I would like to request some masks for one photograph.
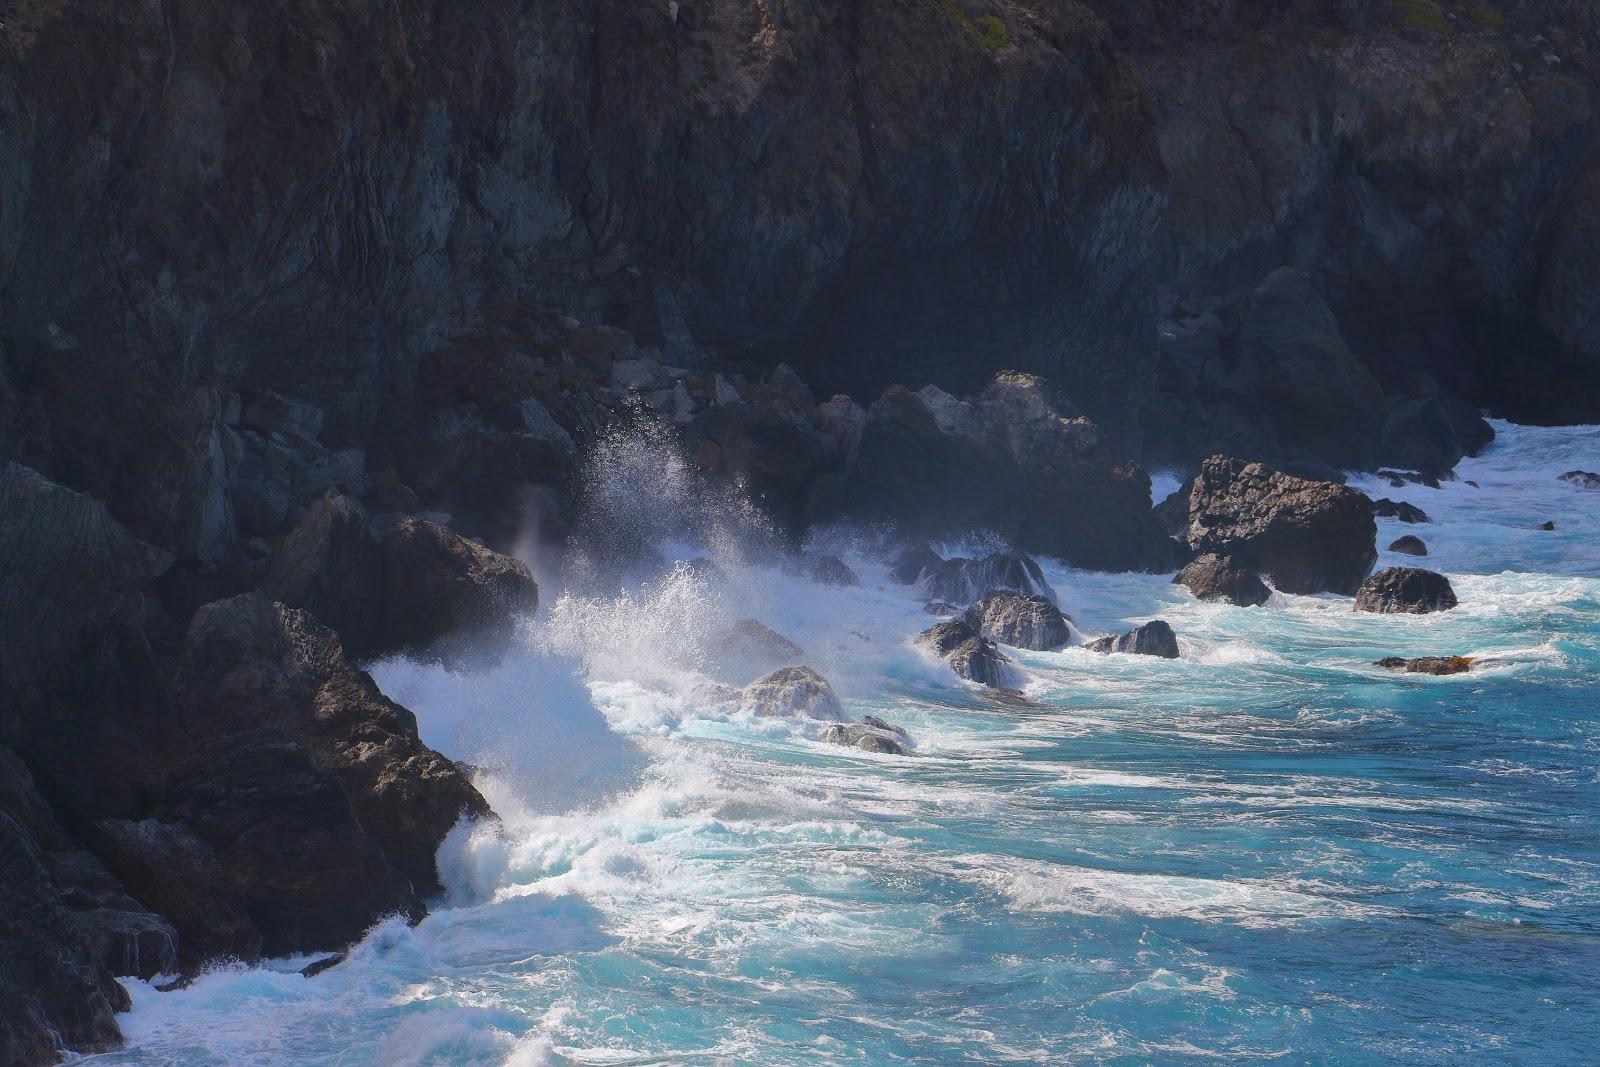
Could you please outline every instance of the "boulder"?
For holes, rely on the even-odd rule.
[[[1391,543],[1388,547],[1388,551],[1415,556],[1427,556],[1428,552],[1425,542],[1413,535],[1404,535]]]
[[[1086,646],[1091,651],[1101,653],[1123,653],[1149,655],[1164,658],[1179,658],[1179,648],[1176,638],[1169,624],[1161,620],[1153,620],[1119,636],[1108,636],[1100,638]]]
[[[993,642],[985,638],[963,620],[954,620],[936,624],[918,635],[916,644],[944,660],[960,677],[994,688],[1007,688],[1015,680],[1012,662],[998,650]]]
[[[897,582],[903,585],[911,585],[917,583],[925,574],[938,568],[946,561],[924,541],[900,548],[892,557],[890,563],[890,576]]]
[[[1472,657],[1456,656],[1414,658],[1386,657],[1374,662],[1376,666],[1408,673],[1422,673],[1434,675],[1451,675],[1468,672],[1473,661]]]
[[[929,600],[967,605],[989,592],[1007,591],[1040,596],[1053,603],[1057,598],[1038,565],[1031,557],[1008,553],[996,553],[979,560],[958,557],[943,561],[923,571],[918,588]]]
[[[378,544],[369,533],[366,513],[358,501],[331,490],[308,507],[293,528],[281,539],[270,559],[262,590],[273,600],[311,612],[321,622],[337,631],[346,651],[359,657],[375,649],[381,642],[383,563]]]
[[[1378,518],[1394,518],[1404,523],[1413,524],[1427,523],[1432,522],[1426,513],[1412,504],[1392,500],[1388,498],[1381,498],[1373,503],[1373,515]]]
[[[436,523],[410,516],[384,535],[381,550],[384,571],[381,646],[386,649],[404,649],[414,653],[450,656],[475,644],[494,646],[507,641],[514,616],[535,611],[538,589],[525,564],[492,551]]]
[[[1553,532],[1556,528],[1555,523],[1551,520],[1547,520],[1537,526],[1536,529],[1545,532]]]
[[[1453,609],[1459,604],[1448,579],[1439,573],[1418,568],[1393,567],[1375,573],[1362,584],[1356,595],[1354,610],[1367,612],[1420,614]]]
[[[997,591],[982,597],[968,609],[963,618],[966,625],[990,640],[1020,648],[1035,650],[1051,650],[1060,648],[1068,643],[1070,635],[1067,619],[1051,601],[1041,596]]]
[[[1174,579],[1175,583],[1183,585],[1197,598],[1204,601],[1221,601],[1240,606],[1261,606],[1271,597],[1271,590],[1257,573],[1236,563],[1232,558],[1214,553],[1205,553],[1187,564]]]
[[[873,716],[866,716],[857,722],[848,724],[831,724],[823,728],[819,738],[825,741],[871,752],[901,755],[909,754],[912,742],[908,733],[903,729]]]
[[[790,666],[772,672],[744,687],[739,693],[739,708],[742,713],[765,717],[797,717],[841,721],[845,719],[843,708],[828,681],[810,667]]]
[[[1600,474],[1582,470],[1572,470],[1559,476],[1560,480],[1584,489],[1600,489]]]
[[[1335,483],[1298,478],[1266,467],[1222,456],[1207,458],[1191,489],[1185,541],[1197,553],[1214,553],[1232,558],[1237,565],[1256,571],[1281,591],[1300,594],[1326,592],[1353,594],[1377,562],[1376,533],[1371,501],[1361,493]]]
[[[811,561],[809,571],[810,577],[815,581],[822,584],[842,587],[859,585],[859,578],[851,567],[837,556],[823,555]]]
[[[1077,412],[1046,382],[1032,375],[1002,371],[975,397],[963,401],[930,387],[918,393],[892,386],[871,406],[844,476],[832,497],[818,500],[820,516],[894,523],[905,535],[943,539],[980,529],[994,531],[1025,551],[1047,553],[1079,566],[1115,570],[1152,570],[1170,566],[1174,550],[1149,510],[1149,477],[1135,464],[1116,458],[1094,423]]]

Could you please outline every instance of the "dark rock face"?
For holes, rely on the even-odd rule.
[[[331,491],[308,507],[294,527],[283,537],[271,557],[262,589],[272,599],[292,607],[305,609],[339,633],[344,648],[353,655],[362,655],[381,645],[383,566],[377,542],[369,535],[365,511],[357,501]]]
[[[825,555],[817,558],[810,565],[810,575],[813,580],[823,584],[837,586],[853,586],[859,584],[859,578],[853,569],[836,556]]]
[[[960,677],[993,688],[1007,688],[1013,683],[1014,673],[1012,662],[997,649],[995,645],[962,620],[953,620],[937,624],[917,636],[916,643],[945,661]]]
[[[1380,571],[1364,581],[1355,597],[1355,611],[1420,614],[1453,609],[1458,601],[1447,578],[1439,573],[1417,568],[1397,567]]]
[[[1422,673],[1434,675],[1453,675],[1470,671],[1473,657],[1455,656],[1446,657],[1424,657],[1408,659],[1401,657],[1386,657],[1376,661],[1374,665],[1393,670],[1403,671],[1407,673]]]
[[[1378,518],[1393,518],[1408,524],[1418,524],[1431,522],[1430,518],[1419,508],[1409,503],[1395,501],[1385,497],[1373,502],[1373,515]]]
[[[938,568],[945,560],[925,542],[904,547],[896,552],[890,560],[890,576],[897,582],[903,585],[914,585],[924,574]]]
[[[1573,470],[1559,476],[1561,480],[1585,489],[1600,489],[1600,474],[1579,470]]]
[[[956,604],[968,604],[990,592],[1015,592],[1031,596],[1039,596],[1054,604],[1056,596],[1036,562],[1031,557],[1005,553],[997,553],[979,560],[958,557],[942,561],[922,571],[919,590],[932,601]]]
[[[1277,589],[1298,595],[1324,591],[1353,594],[1377,562],[1376,531],[1370,500],[1359,492],[1337,484],[1297,478],[1263,466],[1216,455],[1206,461],[1191,490],[1186,541],[1195,552],[1220,554],[1269,578]]]
[[[1102,653],[1122,653],[1148,655],[1172,659],[1178,658],[1180,653],[1177,640],[1169,624],[1161,620],[1152,620],[1120,636],[1109,636],[1100,638],[1086,646],[1091,651]]]
[[[842,706],[828,681],[810,667],[795,666],[778,669],[745,686],[739,693],[740,711],[765,717],[798,717],[842,721],[845,717]]]
[[[1388,551],[1417,556],[1426,556],[1428,553],[1426,545],[1421,539],[1413,535],[1405,535],[1392,542],[1388,547]]]
[[[1070,637],[1068,621],[1051,601],[1042,596],[1000,592],[986,595],[970,607],[963,617],[963,622],[989,640],[1031,650],[1054,650],[1066,645]]]
[[[1553,531],[1557,528],[1552,520],[1546,520],[1536,528],[1547,533]]]
[[[1030,375],[1004,371],[971,400],[960,400],[931,386],[916,393],[895,386],[871,406],[857,447],[837,487],[819,497],[820,514],[894,523],[906,535],[940,538],[982,529],[1001,533],[1023,551],[1052,554],[1079,566],[1117,570],[1154,570],[1170,565],[1174,549],[1149,512],[1149,479],[1138,466],[1115,458],[1095,424],[1079,414],[1045,382]]]
[[[491,551],[436,523],[410,516],[384,535],[382,542],[383,582],[383,647],[426,652],[446,639],[464,648],[478,642],[496,643],[511,636],[506,632],[513,615],[532,612],[537,607],[537,587],[526,567],[518,561]]]
[[[1184,585],[1198,599],[1208,601],[1223,601],[1239,606],[1259,606],[1270,600],[1271,590],[1256,573],[1235,563],[1232,559],[1213,553],[1206,553],[1187,564],[1174,579],[1175,583]]]
[[[873,716],[866,716],[857,722],[848,724],[832,724],[824,728],[820,736],[822,740],[871,752],[898,755],[909,754],[911,746],[910,736],[904,729]]]

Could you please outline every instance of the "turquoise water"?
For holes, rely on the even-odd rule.
[[[1427,618],[1353,614],[1348,598],[1277,596],[1262,610],[1198,604],[1164,578],[1046,570],[1078,629],[1093,634],[1165,617],[1180,636],[1182,659],[1018,652],[1037,709],[996,706],[905,644],[928,620],[913,597],[859,557],[863,586],[837,590],[739,561],[734,539],[706,530],[731,578],[720,587],[683,575],[614,600],[560,599],[528,628],[525,651],[493,671],[466,677],[398,661],[374,669],[385,690],[417,710],[427,741],[485,769],[480,781],[505,823],[455,835],[441,853],[451,893],[419,927],[383,923],[342,964],[309,981],[291,970],[305,961],[220,969],[171,994],[131,981],[130,1047],[102,1063],[401,1064],[1235,1063],[1594,1063],[1600,1009],[1600,496],[1554,480],[1571,467],[1600,468],[1600,428],[1532,429],[1499,424],[1500,440],[1440,490],[1362,485],[1430,512],[1426,527],[1380,521],[1379,544],[1417,532],[1456,586],[1461,608]],[[799,643],[854,713],[876,713],[912,731],[916,757],[873,756],[818,743],[805,725],[717,712],[697,671],[712,633],[738,616],[757,616]],[[1395,675],[1369,665],[1389,654],[1472,654],[1473,673],[1447,678]]]

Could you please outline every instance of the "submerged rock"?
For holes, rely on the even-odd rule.
[[[1164,658],[1179,658],[1179,648],[1177,640],[1169,624],[1162,620],[1153,620],[1119,636],[1108,636],[1100,638],[1086,646],[1091,651],[1101,653],[1122,653],[1148,655]]]
[[[1600,474],[1582,470],[1573,470],[1559,475],[1559,479],[1584,489],[1600,489]]]
[[[1016,647],[1034,650],[1054,650],[1068,643],[1070,635],[1067,619],[1054,604],[1043,596],[1004,592],[985,595],[969,608],[962,619],[967,625],[990,640]]]
[[[1418,568],[1394,567],[1377,572],[1364,582],[1356,595],[1354,610],[1381,613],[1407,613],[1420,614],[1453,609],[1459,604],[1448,579],[1440,573]]]
[[[915,643],[939,656],[962,678],[995,688],[1007,688],[1014,680],[1012,661],[997,650],[995,645],[962,620],[953,620],[937,624],[918,635]]]
[[[908,754],[912,744],[910,736],[904,729],[873,716],[866,716],[857,722],[848,724],[832,724],[824,728],[820,735],[822,740],[871,752],[902,755]]]
[[[1239,606],[1261,606],[1271,597],[1271,590],[1255,572],[1238,564],[1230,558],[1214,553],[1206,553],[1187,564],[1174,579],[1175,583],[1183,585],[1197,598],[1204,601],[1222,601]]]
[[[1374,665],[1393,670],[1403,671],[1407,673],[1422,673],[1434,675],[1451,675],[1468,672],[1474,658],[1461,656],[1446,656],[1444,657],[1422,657],[1416,658],[1386,657],[1376,661]]]
[[[946,560],[923,572],[919,589],[931,600],[968,605],[986,593],[1004,591],[1039,596],[1055,604],[1056,596],[1036,562],[1026,555],[996,553],[979,560],[958,557]]]
[[[1280,590],[1301,595],[1326,591],[1353,594],[1377,562],[1376,529],[1369,498],[1337,483],[1298,478],[1263,466],[1218,455],[1206,460],[1191,489],[1185,539],[1194,552],[1223,555],[1267,578]]]
[[[1405,523],[1412,524],[1430,523],[1431,519],[1419,508],[1409,503],[1392,500],[1388,498],[1381,498],[1373,503],[1373,515],[1379,518],[1393,518]]]
[[[740,712],[766,717],[803,717],[827,720],[844,720],[845,713],[829,682],[810,667],[790,666],[772,672],[744,687],[739,694]]]
[[[1428,552],[1425,542],[1413,535],[1404,535],[1391,543],[1388,547],[1388,551],[1417,556],[1427,556]]]

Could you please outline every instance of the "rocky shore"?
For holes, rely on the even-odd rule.
[[[1412,568],[1378,573],[1374,501],[1338,483],[1337,468],[1396,467],[1435,480],[1492,436],[1478,408],[1531,420],[1600,419],[1594,84],[1595,8],[1556,0],[1478,5],[1486,14],[1416,22],[1387,2],[1222,3],[1203,12],[1145,3],[873,2],[391,5],[319,0],[297,11],[186,5],[133,9],[48,0],[18,5],[0,23],[0,1064],[35,1064],[118,1044],[119,976],[192,975],[209,960],[341,949],[383,915],[421,916],[441,887],[434,854],[458,821],[494,818],[466,771],[420,742],[414,715],[382,694],[361,665],[392,652],[464,666],[499,654],[540,596],[519,549],[635,549],[653,530],[583,526],[584,462],[616,426],[653,426],[717,483],[762,511],[784,553],[820,527],[868,528],[896,550],[895,575],[941,615],[920,642],[970,681],[1007,688],[1020,678],[1003,645],[1049,651],[1073,642],[1070,619],[1029,553],[1092,569],[1174,573],[1198,597],[1270,609],[1271,593],[1355,595],[1361,611],[1447,611],[1457,601],[1445,578]],[[846,722],[831,689],[760,623],[745,619],[728,662],[763,666],[730,701],[826,721],[826,739],[880,756],[915,748],[893,723]],[[1099,641],[1106,650],[1181,656],[1182,637],[1158,620]],[[946,558],[926,545],[980,534],[1010,546],[983,559]],[[1194,475],[1153,510],[1149,467]],[[808,559],[811,575],[834,585],[858,580],[839,559]]]

